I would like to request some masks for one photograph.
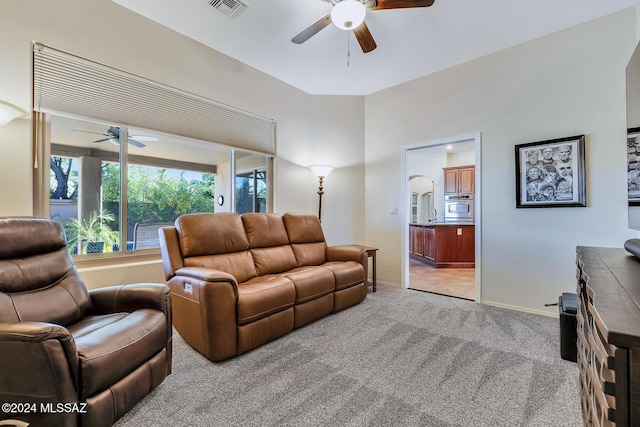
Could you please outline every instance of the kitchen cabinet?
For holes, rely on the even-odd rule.
[[[475,190],[475,166],[471,165],[472,166],[464,166],[443,168],[444,174],[444,190],[445,194],[473,194]]]
[[[435,261],[436,244],[435,243],[435,227],[423,227],[423,257],[428,260]]]
[[[424,256],[423,252],[424,244],[424,227],[410,226],[410,254],[420,257]]]
[[[469,225],[451,224],[433,225],[409,224],[409,253],[412,258],[439,268],[444,267],[471,268],[475,266],[475,225]]]

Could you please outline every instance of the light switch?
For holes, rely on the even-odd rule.
[[[457,228],[457,235],[460,236],[462,235],[462,228]]]

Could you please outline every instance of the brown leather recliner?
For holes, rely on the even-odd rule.
[[[145,283],[116,286],[88,291],[74,266],[66,244],[64,232],[60,223],[46,219],[29,218],[0,218],[0,400],[4,405],[0,418],[26,421],[35,426],[110,426],[164,380],[171,371],[171,352],[172,328],[169,289],[165,284]]]

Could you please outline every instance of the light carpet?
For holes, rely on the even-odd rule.
[[[562,360],[559,355],[559,328],[557,319],[493,307],[422,292],[379,285],[376,293],[369,292],[365,300],[358,305],[328,316],[250,352],[222,363],[210,362],[192,349],[174,332],[173,373],[156,389],[118,422],[116,426],[435,426],[581,426],[578,370],[575,363]]]

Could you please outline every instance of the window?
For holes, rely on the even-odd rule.
[[[173,224],[176,218],[182,214],[198,212],[231,211],[231,203],[215,204],[216,196],[223,195],[225,199],[235,192],[238,212],[266,212],[268,208],[269,190],[267,171],[270,165],[270,156],[231,149],[216,144],[115,125],[81,120],[52,115],[48,118],[50,123],[48,206],[49,217],[64,224],[72,254],[137,251],[159,247],[158,228]],[[235,182],[229,178],[233,170],[238,170]],[[231,168],[233,157],[236,169]]]
[[[253,171],[243,173],[236,175],[236,212],[240,213],[251,212],[266,212],[266,171],[253,170]]]
[[[34,132],[35,167],[34,172],[34,213],[60,220],[65,226],[76,253],[103,252],[123,252],[157,247],[157,228],[184,213],[210,211],[234,211],[236,207],[236,174],[252,174],[245,194],[240,202],[241,209],[272,211],[271,200],[273,157],[275,153],[275,120],[168,86],[34,42],[33,49]]]
[[[418,221],[418,198],[419,194],[415,192],[411,192],[411,204],[410,208],[411,214],[411,218],[410,222],[413,223],[417,223]]]
[[[268,212],[267,201],[268,175],[267,171],[268,167],[268,156],[255,154],[244,152],[237,152],[235,158],[236,162],[236,177],[235,181],[236,195],[236,212],[240,213],[251,212]]]

